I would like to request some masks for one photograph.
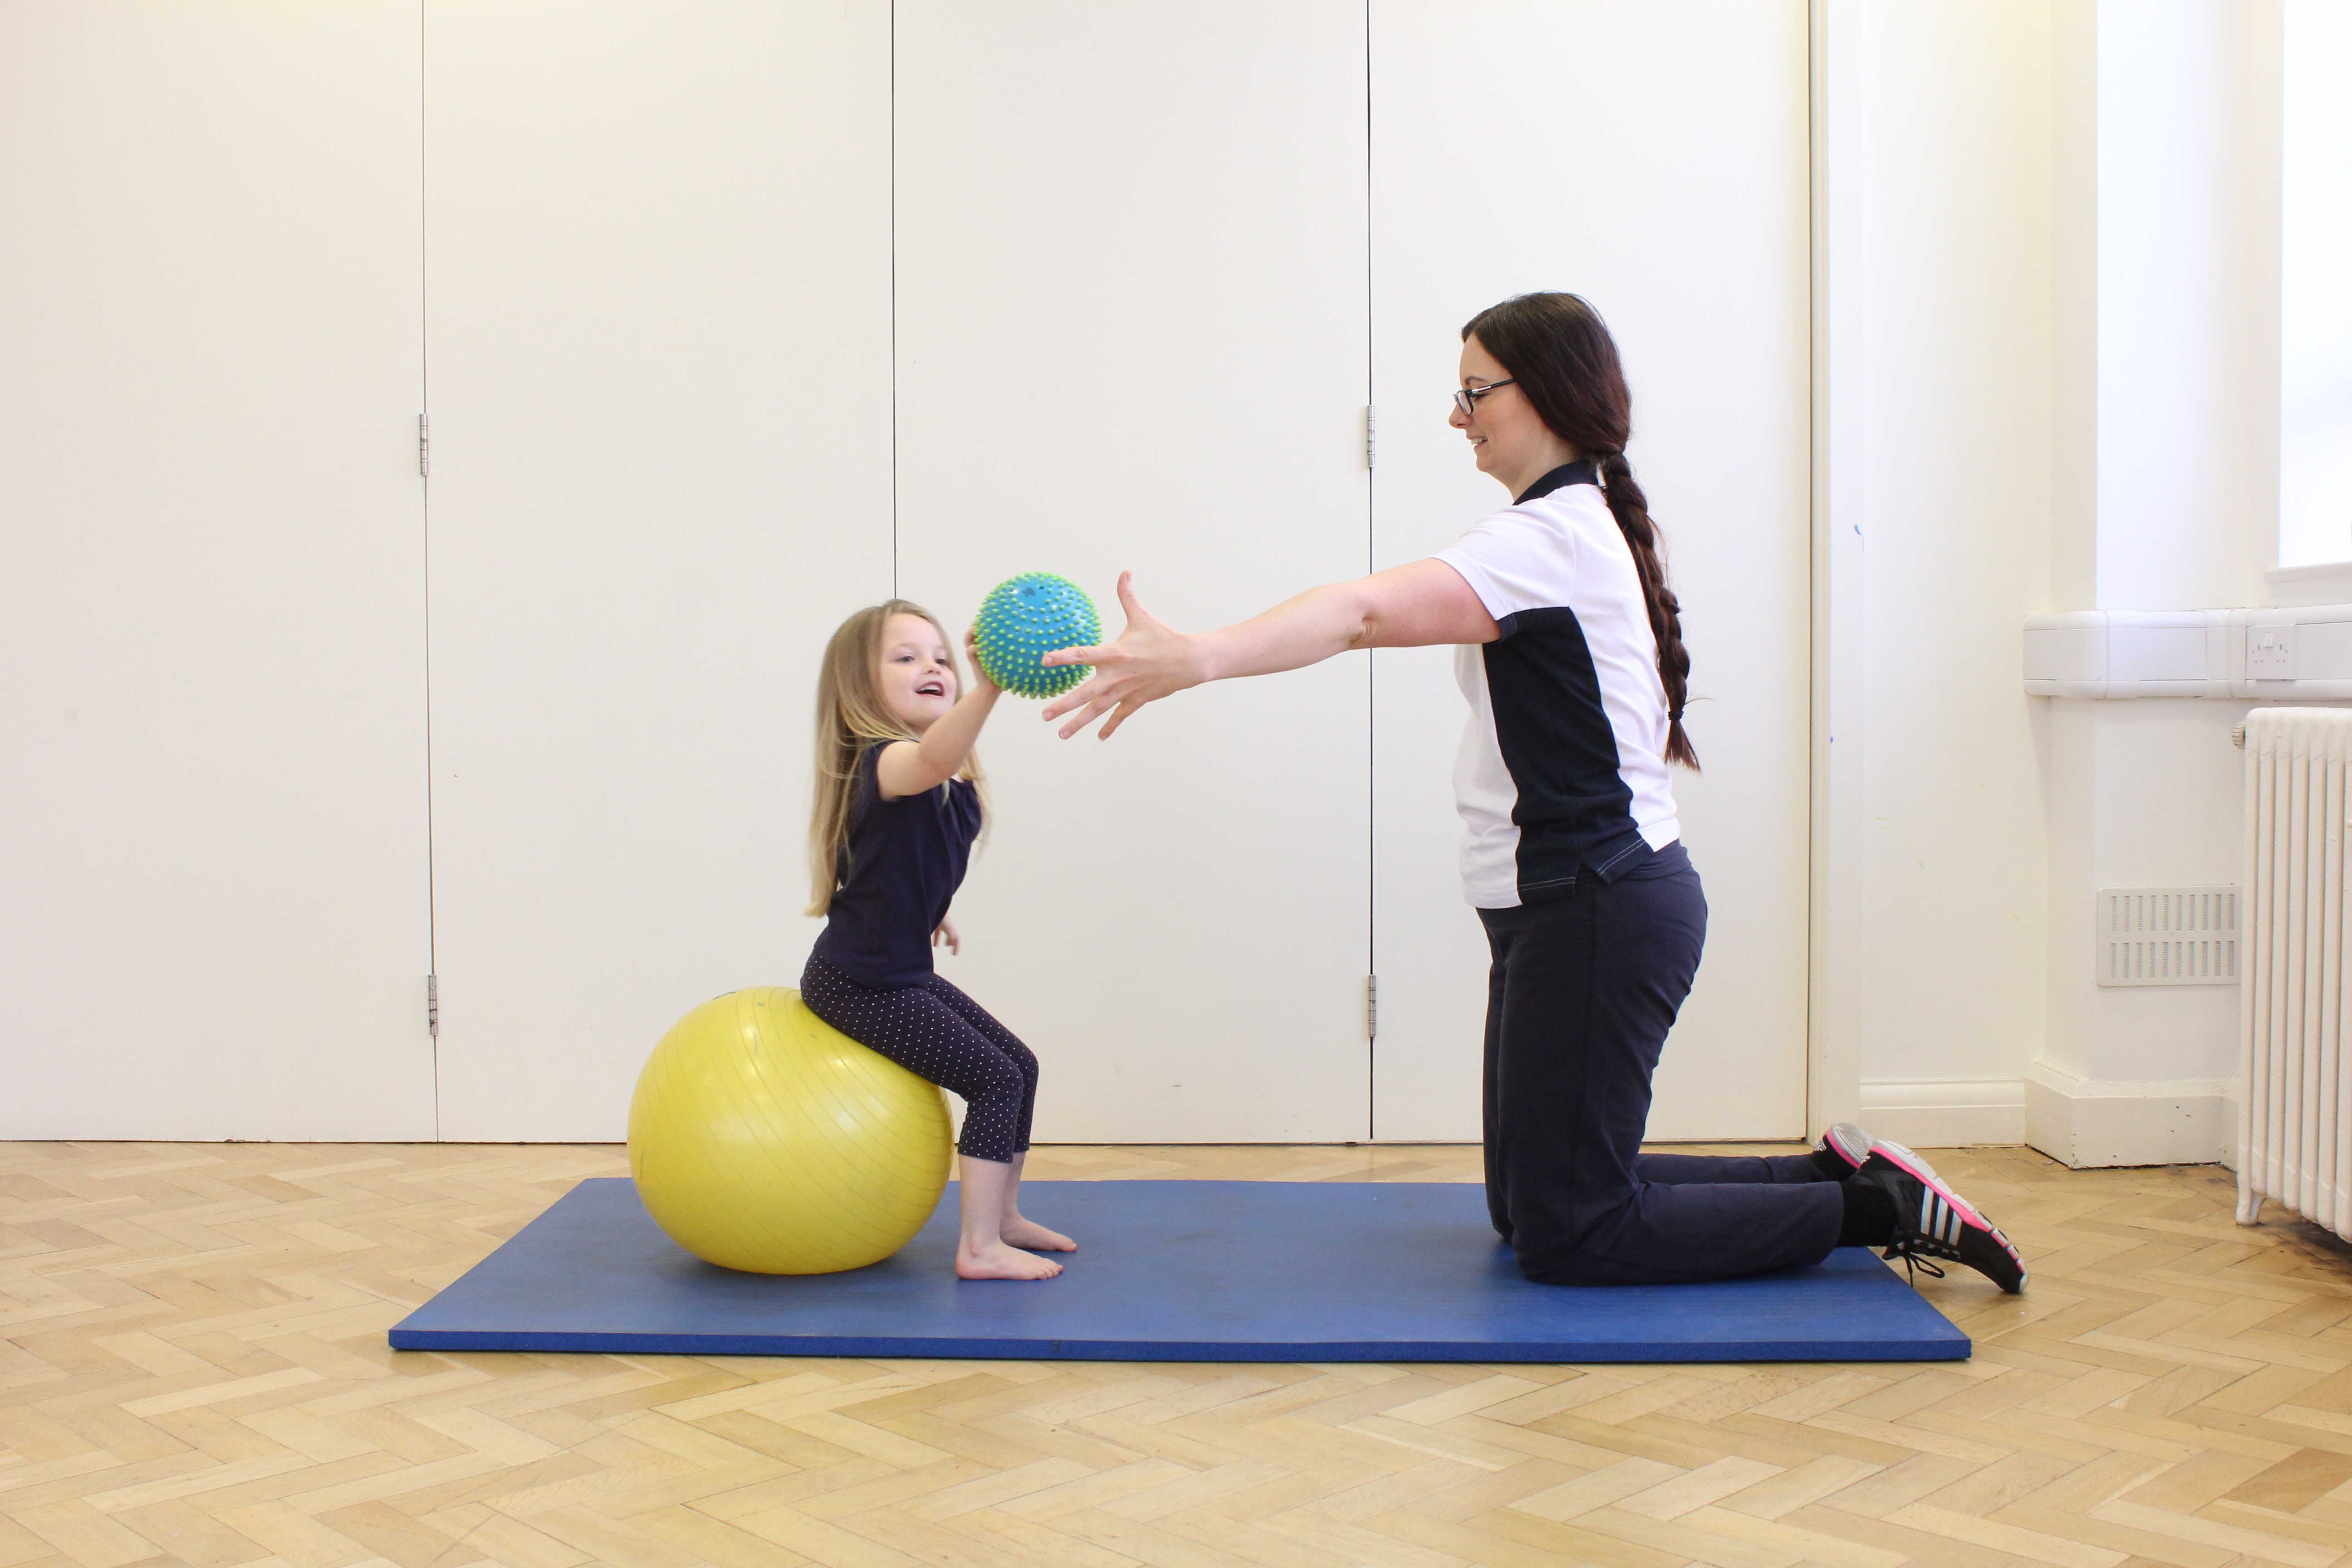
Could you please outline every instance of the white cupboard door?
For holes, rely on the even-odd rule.
[[[444,1133],[454,1140],[608,1140],[621,1137],[635,1073],[667,1026],[710,995],[753,984],[794,984],[807,942],[805,858],[814,668],[832,626],[889,587],[888,8],[849,5],[436,4],[425,8],[434,817]]]
[[[1143,605],[1177,626],[1204,628],[1249,616],[1311,584],[1362,574],[1369,549],[1363,7],[1350,0],[1147,6],[903,0],[897,6],[898,584],[960,635],[991,585],[1025,570],[1056,571],[1084,585],[1118,635],[1117,574],[1132,567]],[[1367,1132],[1368,666],[1353,656],[1290,675],[1203,688],[1143,711],[1110,740],[1055,741],[1030,701],[1006,697],[980,747],[995,790],[995,826],[955,906],[966,952],[939,966],[1036,1049],[1044,1064],[1035,1133],[1045,1142],[1277,1142],[1361,1139]]]
[[[1780,1138],[1803,1131],[1806,1010],[1809,636],[1807,16],[1801,0],[1543,0],[1478,6],[1475,26],[1436,0],[1371,0],[1373,306],[1380,462],[1374,485],[1376,555],[1382,567],[1427,556],[1508,497],[1475,469],[1461,435],[1445,425],[1464,323],[1481,308],[1525,290],[1562,289],[1584,295],[1613,329],[1635,396],[1631,458],[1665,538],[1693,666],[1687,726],[1706,773],[1674,775],[1685,837],[1712,910],[1705,961],[1656,1076],[1653,1138]],[[1446,649],[1375,656],[1376,927],[1381,998],[1374,1116],[1381,1139],[1475,1138],[1487,955],[1479,922],[1461,900],[1449,772],[1464,718]]]
[[[0,1139],[418,1139],[434,1136],[431,1045],[425,1008],[428,946],[421,489],[415,441],[420,395],[418,45],[413,5],[173,5],[19,0],[0,9],[0,444],[7,482],[0,578]]]

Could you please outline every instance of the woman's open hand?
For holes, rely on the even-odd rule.
[[[952,955],[960,955],[961,948],[960,934],[950,916],[944,916],[933,933],[931,945],[935,948],[945,945]]]
[[[1095,667],[1092,678],[1045,708],[1042,716],[1047,722],[1073,710],[1077,715],[1059,730],[1060,738],[1068,738],[1108,711],[1110,715],[1098,733],[1106,741],[1134,711],[1150,702],[1201,683],[1207,676],[1199,640],[1171,628],[1143,610],[1131,589],[1132,572],[1121,572],[1117,586],[1128,625],[1116,642],[1106,646],[1075,647],[1045,654],[1040,663],[1048,666],[1083,665]]]

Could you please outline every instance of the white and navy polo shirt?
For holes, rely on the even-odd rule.
[[[1456,649],[1456,675],[1472,710],[1454,772],[1457,807],[1467,827],[1461,858],[1467,901],[1479,908],[1511,908],[1566,892],[1584,868],[1607,882],[1678,838],[1676,810],[1664,758],[1669,726],[1655,641],[1631,550],[1607,507],[1592,464],[1580,460],[1549,472],[1512,505],[1489,515],[1438,556],[1465,578],[1501,629],[1497,641]]]

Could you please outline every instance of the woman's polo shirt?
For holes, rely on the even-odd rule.
[[[1456,676],[1471,710],[1454,774],[1457,808],[1466,826],[1460,863],[1468,903],[1498,910],[1566,894],[1582,871],[1612,882],[1679,838],[1676,811],[1664,758],[1668,729],[1656,645],[1631,550],[1606,505],[1592,464],[1580,460],[1549,472],[1516,502],[1485,519],[1436,557],[1461,574],[1500,628],[1497,641],[1456,647]]]

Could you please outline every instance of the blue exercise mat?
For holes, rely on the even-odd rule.
[[[1080,1240],[1061,1278],[1040,1283],[958,1281],[952,1275],[958,1200],[953,1184],[928,1226],[893,1258],[863,1269],[828,1276],[773,1277],[731,1272],[691,1258],[657,1229],[625,1178],[587,1180],[390,1332],[394,1349],[882,1357],[1246,1362],[1512,1362],[1889,1361],[1966,1359],[1971,1341],[1866,1248],[1841,1248],[1818,1266],[1716,1284],[1558,1289],[1526,1282],[1490,1228],[1479,1184],[1171,1181],[1029,1182],[1023,1207]]]

